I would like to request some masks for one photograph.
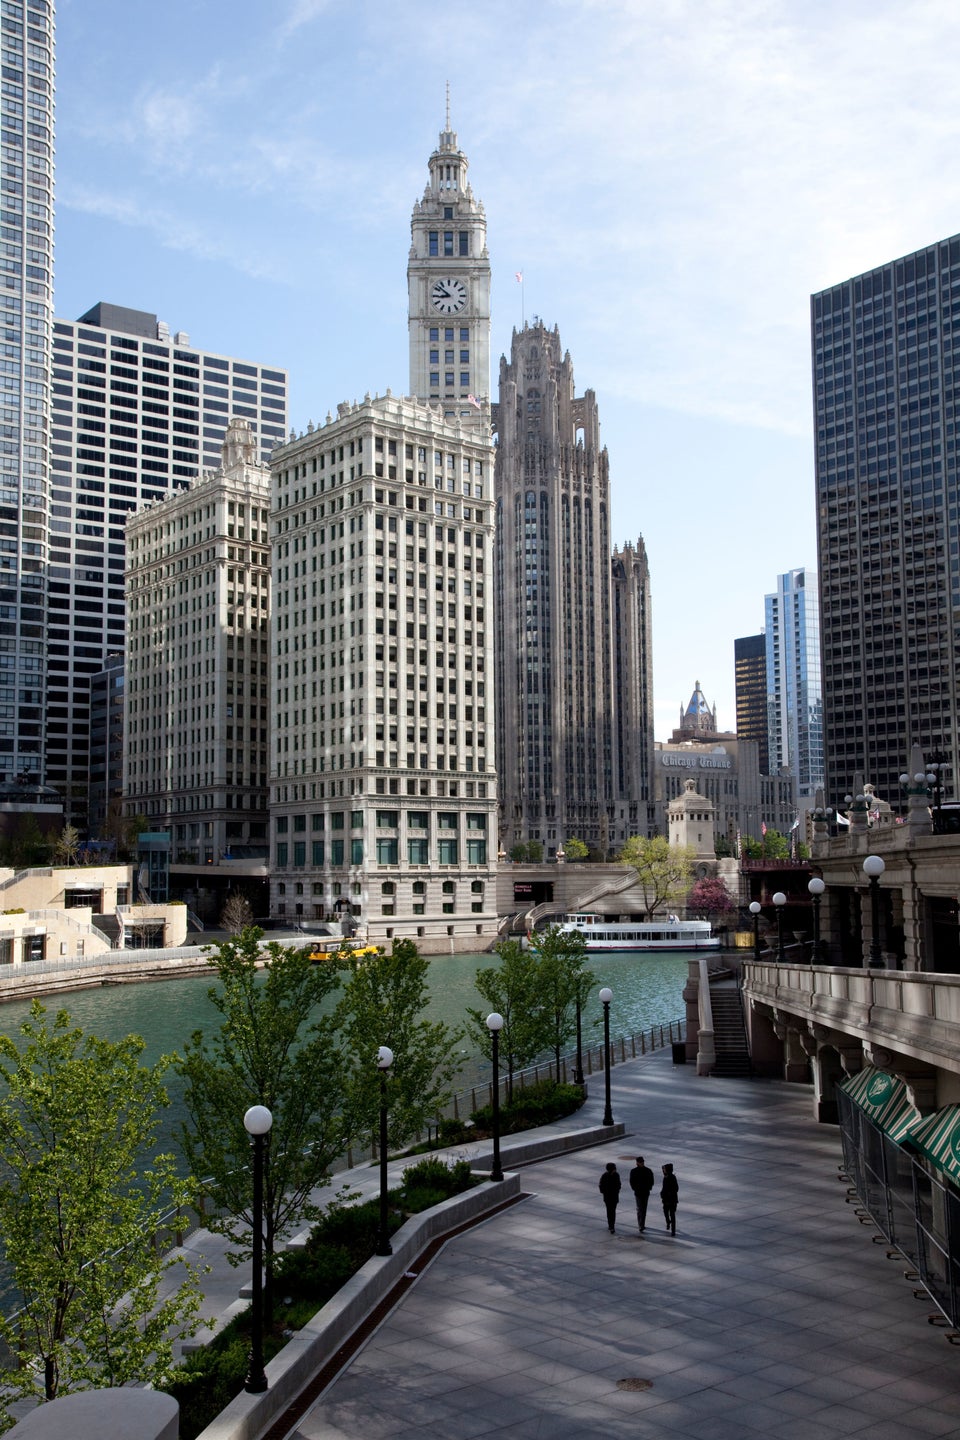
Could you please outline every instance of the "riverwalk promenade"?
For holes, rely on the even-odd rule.
[[[926,1320],[934,1305],[914,1296],[901,1259],[888,1258],[872,1227],[860,1224],[838,1178],[839,1132],[812,1122],[810,1089],[778,1082],[697,1078],[692,1066],[673,1066],[667,1050],[616,1067],[612,1073],[614,1119],[626,1123],[625,1137],[521,1169],[522,1201],[448,1241],[331,1385],[286,1432],[290,1440],[455,1440],[494,1436],[512,1440],[670,1440],[675,1437],[741,1440],[774,1435],[780,1440],[903,1440],[960,1435],[960,1351]],[[673,1162],[681,1188],[676,1238],[667,1235],[655,1191],[641,1238],[626,1178],[637,1153],[658,1173],[663,1162]],[[615,1161],[625,1182],[615,1235],[609,1235],[597,1183],[605,1162]],[[600,1124],[602,1080],[595,1075],[582,1122]]]

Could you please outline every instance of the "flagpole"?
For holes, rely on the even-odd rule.
[[[515,272],[515,277],[521,288],[521,329],[525,326],[525,321],[524,279],[524,272],[521,270]]]

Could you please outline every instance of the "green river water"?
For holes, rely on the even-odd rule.
[[[117,1039],[134,1032],[145,1039],[144,1062],[151,1063],[162,1055],[175,1052],[194,1031],[216,1028],[219,1017],[209,998],[210,981],[206,977],[100,987],[49,998],[48,1009],[66,1008],[75,1024],[104,1038]],[[681,993],[687,977],[687,953],[649,954],[610,952],[586,957],[596,980],[583,1019],[584,1045],[599,1043],[602,1038],[599,1022],[602,1008],[596,996],[604,984],[612,988],[611,1036],[635,1033],[682,1017],[684,1009]],[[458,1027],[463,1024],[467,1007],[484,1008],[473,981],[477,970],[496,962],[490,953],[434,957],[429,966],[430,1017]],[[170,1143],[183,1117],[179,1077],[171,1070],[166,1077],[172,1103],[163,1120],[164,1143]],[[490,1073],[486,1063],[465,1040],[462,1047],[464,1066],[456,1088],[466,1089]],[[0,1005],[0,1025],[5,1033],[13,1035],[30,1008],[27,1000]]]

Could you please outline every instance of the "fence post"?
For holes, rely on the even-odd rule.
[[[662,1048],[664,1041],[663,1027],[661,1023],[660,1027],[660,1042]]]
[[[636,1058],[636,1038],[635,1034],[631,1034],[631,1048],[632,1058]]]
[[[625,1042],[622,1036],[620,1041],[621,1059],[621,1063],[624,1063],[626,1058],[625,1049]]]
[[[588,1075],[592,1075],[593,1071],[592,1058],[592,1051],[589,1047],[586,1052],[587,1072]]]

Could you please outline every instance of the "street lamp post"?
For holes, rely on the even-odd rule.
[[[811,963],[818,964],[822,961],[821,936],[821,920],[820,913],[821,899],[825,889],[825,884],[821,877],[812,877],[808,883],[808,891],[811,896],[813,908],[813,946],[811,958]]]
[[[503,1016],[497,1012],[491,1012],[486,1019],[486,1024],[491,1036],[492,1048],[492,1100],[493,1146],[491,1181],[498,1182],[504,1179],[500,1153],[500,1103],[499,1048],[499,1036],[504,1024]]]
[[[771,897],[776,910],[777,928],[777,962],[781,964],[786,962],[783,929],[783,911],[786,904],[786,897],[785,893],[778,891]]]
[[[582,995],[578,979],[575,1010],[576,1024],[576,1051],[574,1081],[576,1085],[583,1086],[584,1080],[582,1058]]]
[[[605,1092],[605,1108],[602,1122],[605,1127],[614,1124],[612,1113],[611,1100],[610,1057],[610,1006],[613,996],[612,989],[605,987],[598,992],[603,1008],[604,1034],[604,1070]]]
[[[759,918],[762,910],[762,907],[758,901],[752,901],[749,906],[749,911],[753,920],[754,950],[754,958],[755,962],[759,963],[760,955]]]
[[[380,1046],[377,1055],[377,1066],[379,1073],[380,1096],[379,1115],[379,1222],[377,1243],[375,1254],[379,1256],[388,1256],[393,1253],[389,1235],[387,1163],[388,1149],[387,1074],[393,1062],[394,1054],[388,1046]]]
[[[885,869],[885,863],[881,856],[869,855],[863,861],[863,870],[869,879],[871,907],[871,937],[869,955],[869,968],[883,968],[883,961],[880,940],[880,892],[879,881]]]
[[[273,1118],[269,1109],[261,1105],[254,1105],[246,1111],[243,1118],[244,1126],[252,1140],[253,1163],[252,1252],[251,1344],[248,1371],[244,1386],[245,1391],[256,1394],[265,1392],[268,1387],[263,1355],[263,1325],[264,1317],[263,1294],[263,1184],[265,1140],[271,1128]]]

